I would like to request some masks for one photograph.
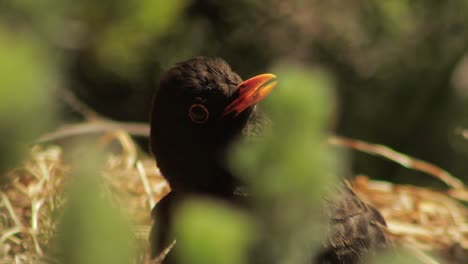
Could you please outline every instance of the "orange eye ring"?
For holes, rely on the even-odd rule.
[[[203,105],[201,104],[192,104],[189,110],[189,116],[192,122],[199,124],[203,124],[207,122],[209,118],[209,112],[207,108]]]

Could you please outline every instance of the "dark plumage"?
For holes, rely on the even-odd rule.
[[[263,120],[255,109],[255,104],[269,93],[274,87],[275,83],[265,84],[276,76],[270,74],[260,75],[244,82],[222,59],[202,57],[197,57],[176,65],[161,78],[160,86],[154,98],[151,116],[151,134],[150,139],[151,149],[157,161],[158,166],[170,184],[172,192],[161,201],[153,210],[154,225],[151,232],[151,250],[153,256],[157,256],[170,242],[168,231],[171,222],[170,218],[173,206],[188,194],[196,194],[207,195],[228,201],[234,204],[242,203],[241,199],[233,193],[241,184],[226,167],[226,152],[233,141],[239,136],[260,132]],[[383,218],[375,209],[364,203],[347,187],[343,185],[339,197],[329,202],[330,220],[330,230],[329,243],[322,253],[315,258],[314,263],[355,263],[372,247],[380,248],[386,246],[386,238],[380,225],[385,225]]]
[[[340,264],[357,263],[366,256],[370,249],[382,249],[386,248],[389,242],[382,227],[386,225],[385,221],[381,214],[373,207],[365,203],[345,184],[341,184],[339,191],[326,205],[329,221],[328,239],[325,249],[317,255],[314,263],[325,264]]]
[[[257,120],[254,106],[249,107],[236,116],[234,114],[223,116],[226,107],[234,101],[239,95],[238,84],[242,83],[242,79],[230,69],[229,65],[222,59],[202,57],[197,57],[179,64],[168,71],[161,79],[159,88],[154,98],[151,116],[150,148],[156,159],[159,168],[171,186],[171,193],[160,201],[153,210],[154,225],[151,232],[150,242],[153,257],[160,253],[170,242],[168,235],[171,221],[170,217],[175,204],[187,195],[194,194],[207,195],[235,203],[240,198],[234,195],[235,190],[240,184],[237,180],[225,166],[226,151],[231,142],[249,128],[255,127],[255,125],[247,125],[249,119]],[[193,109],[193,105],[203,107],[208,110],[207,119],[203,117],[203,108]]]
[[[234,189],[238,184],[236,179],[224,166],[224,160],[226,147],[239,133],[244,127],[254,108],[249,109],[236,118],[220,118],[227,105],[232,101],[238,85],[242,80],[223,60],[201,57],[197,57],[171,68],[162,78],[159,89],[154,99],[151,120],[151,149],[156,158],[159,167],[171,186],[173,192],[189,192],[215,194],[225,196],[231,195]],[[205,123],[201,124],[194,122],[190,119],[190,106],[201,104],[209,110],[208,119]]]

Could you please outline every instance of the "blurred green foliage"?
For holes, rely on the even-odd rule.
[[[236,1],[194,0],[168,3],[139,1],[134,4],[118,1],[103,1],[98,4],[91,1],[79,1],[70,6],[73,22],[67,32],[76,32],[77,38],[68,37],[75,45],[57,45],[66,54],[67,74],[72,90],[101,113],[117,119],[146,121],[154,85],[163,71],[177,62],[196,55],[220,56],[226,59],[241,76],[253,76],[282,59],[297,61],[309,66],[320,65],[335,76],[339,100],[335,115],[335,131],[343,135],[386,145],[408,154],[433,162],[462,177],[468,168],[465,161],[468,150],[468,143],[455,133],[456,128],[467,126],[466,116],[468,112],[465,81],[455,81],[453,74],[459,70],[468,48],[468,1],[411,1],[403,0],[387,1],[369,0],[356,2],[342,1],[264,1],[244,0]],[[436,185],[435,181],[382,159],[356,153],[353,157],[353,172],[368,174],[374,177],[400,182]],[[163,23],[157,18],[141,18],[164,11],[168,18]],[[464,69],[462,76],[467,76]]]
[[[13,167],[28,144],[48,128],[59,113],[55,112],[55,89],[70,89],[83,100],[104,115],[118,119],[147,121],[151,95],[162,71],[176,62],[198,54],[224,57],[243,77],[257,74],[280,60],[298,61],[307,66],[321,65],[335,78],[339,101],[335,116],[336,132],[347,136],[387,145],[400,151],[433,162],[466,179],[468,143],[455,134],[455,128],[468,126],[467,71],[461,64],[467,56],[468,40],[468,1],[380,0],[352,1],[258,1],[250,0],[228,1],[207,0],[151,1],[116,1],[0,0],[0,145],[3,154],[0,159],[0,171]],[[206,263],[207,258],[219,258],[220,263],[240,263],[245,256],[243,250],[248,243],[252,225],[260,225],[258,236],[258,257],[269,263],[297,263],[311,255],[321,232],[317,211],[319,198],[337,174],[343,175],[335,153],[322,144],[330,115],[329,81],[322,73],[282,64],[275,71],[281,78],[281,84],[265,103],[274,120],[274,129],[256,144],[243,144],[234,155],[237,172],[248,180],[255,195],[253,223],[242,213],[208,202],[190,202],[180,212],[178,227],[182,256],[194,263]],[[95,176],[98,169],[84,162],[70,190],[69,204],[61,220],[59,249],[63,263],[128,263],[133,253],[129,245],[132,240],[126,219],[101,196]],[[428,185],[427,178],[380,159],[357,153],[353,159],[353,173],[366,173],[373,177]],[[197,248],[201,234],[206,238],[201,249]]]
[[[73,170],[73,178],[67,192],[68,192],[66,205],[60,219],[52,250],[59,263],[74,263],[78,264],[87,263],[91,264],[112,263],[128,264],[135,260],[136,240],[133,234],[128,217],[123,214],[124,212],[111,201],[110,195],[106,192],[100,177],[101,169],[105,161],[102,153],[98,153],[93,144],[81,142],[79,147],[75,146],[75,152]]]
[[[388,252],[384,254],[377,255],[370,258],[366,261],[366,263],[373,264],[383,263],[390,264],[411,264],[424,263],[422,260],[417,258],[413,255],[408,252],[408,250],[403,249],[399,249],[399,251]]]
[[[125,13],[117,20],[107,28],[105,32],[98,36],[99,41],[97,54],[104,66],[110,66],[120,74],[125,76],[135,74],[135,70],[137,70],[145,56],[146,52],[150,47],[152,40],[159,37],[168,27],[172,25],[174,20],[178,18],[186,1],[179,0],[167,2],[166,1],[143,0],[134,2],[126,2]]]
[[[54,118],[52,90],[58,85],[58,77],[54,63],[50,58],[51,53],[44,44],[37,40],[31,32],[23,31],[15,32],[0,24],[0,133],[1,137],[0,144],[3,153],[0,158],[0,175],[4,174],[6,169],[12,169],[23,156],[27,148],[38,136],[49,128]]]
[[[328,186],[327,182],[334,179],[336,165],[334,159],[330,159],[328,147],[323,143],[326,138],[326,134],[330,112],[330,107],[333,103],[330,94],[330,84],[323,72],[307,70],[301,67],[284,64],[276,68],[275,72],[279,77],[279,87],[275,88],[273,95],[262,103],[272,120],[273,128],[267,132],[265,137],[253,143],[249,140],[243,145],[243,149],[235,155],[236,161],[231,168],[235,170],[240,170],[239,174],[252,176],[248,180],[252,182],[255,193],[259,192],[269,196],[288,191],[289,186],[292,192],[306,193],[316,199],[323,196],[319,193],[310,192],[310,186]],[[291,175],[298,178],[288,182],[286,186],[284,181],[285,175]],[[331,175],[332,177],[319,176],[314,178],[309,175]]]
[[[342,174],[340,161],[338,161],[335,153],[324,143],[330,115],[332,102],[330,81],[323,72],[287,64],[282,64],[273,71],[279,76],[279,84],[263,104],[272,122],[272,128],[261,139],[253,140],[247,139],[235,149],[232,169],[246,178],[254,205],[253,211],[261,231],[258,246],[255,250],[253,263],[309,263],[320,243],[325,229],[325,216],[321,211],[324,195],[336,181],[336,176]]]
[[[175,250],[178,263],[185,263],[202,264],[209,263],[230,264],[247,263],[247,249],[251,242],[255,236],[255,231],[249,218],[245,213],[233,208],[222,202],[205,199],[194,198],[181,205],[175,216],[175,235],[177,239]]]

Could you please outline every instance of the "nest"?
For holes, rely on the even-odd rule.
[[[367,177],[358,175],[352,185],[355,191],[363,200],[375,206],[382,214],[386,220],[388,227],[388,231],[392,240],[410,249],[424,263],[438,263],[430,254],[446,260],[442,263],[466,263],[468,256],[468,210],[462,204],[445,193],[424,188],[406,185],[400,185],[379,181],[372,181]]]
[[[11,182],[3,187],[0,194],[0,263],[48,263],[46,251],[50,240],[56,229],[56,224],[52,216],[62,209],[65,200],[64,187],[69,179],[70,169],[64,161],[64,149],[58,146],[43,146],[37,145],[32,148],[26,161],[18,168],[11,171],[7,176]],[[142,246],[146,243],[151,222],[150,215],[151,208],[170,190],[164,179],[157,168],[153,159],[148,156],[138,154],[136,146],[128,134],[120,132],[106,134],[99,143],[101,148],[116,142],[122,147],[120,153],[108,155],[102,176],[110,189],[113,199],[123,207],[132,218],[136,235],[142,242]],[[149,263],[149,255],[142,257],[144,263]]]
[[[423,172],[443,182],[449,187],[445,190],[439,191],[426,188],[380,181],[371,181],[367,176],[357,176],[351,184],[353,189],[361,199],[374,206],[380,211],[386,220],[390,237],[398,244],[407,248],[423,263],[428,263],[432,264],[439,263],[434,256],[446,263],[466,263],[468,259],[468,210],[462,202],[468,202],[468,190],[461,181],[446,171],[434,165],[397,152],[385,146],[373,144],[357,140],[332,135],[328,140],[330,144],[342,147],[346,147],[388,159],[410,169]]]
[[[468,210],[460,200],[466,201],[467,191],[463,185],[444,191],[436,191],[420,187],[393,184],[388,182],[373,181],[364,176],[359,176],[350,184],[360,197],[380,210],[388,222],[388,230],[394,242],[404,244],[425,263],[440,263],[431,254],[444,256],[454,263],[465,263],[468,249]],[[51,145],[33,147],[27,160],[19,168],[12,170],[7,176],[12,180],[0,191],[0,263],[46,263],[47,246],[57,225],[51,215],[61,209],[64,203],[63,191],[71,170],[63,159],[63,148]],[[115,200],[126,208],[133,218],[137,235],[143,241],[147,241],[147,235],[151,221],[149,211],[170,189],[156,167],[153,159],[147,155],[139,152],[129,135],[123,132],[113,132],[101,137],[100,145],[104,146],[117,142],[121,147],[119,153],[111,153],[107,158],[103,178],[108,182]],[[352,146],[355,142],[334,137],[329,141],[333,144],[360,149]],[[385,157],[385,151],[369,147],[366,152],[373,152]],[[150,263],[147,254],[141,262]]]

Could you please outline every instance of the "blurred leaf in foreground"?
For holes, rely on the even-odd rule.
[[[253,235],[253,231],[250,220],[245,214],[225,204],[211,200],[197,198],[185,202],[178,210],[175,219],[176,219],[175,228],[177,240],[176,247],[176,257],[179,263],[204,264],[208,263],[227,264],[233,264],[246,263],[246,250]]]
[[[0,136],[0,146],[2,153],[0,160],[0,171],[2,172],[14,165],[24,152],[29,144],[49,127],[53,117],[51,92],[57,85],[57,77],[54,67],[54,63],[45,47],[31,34],[20,31],[9,31],[0,25]]]
[[[320,240],[325,221],[320,216],[320,209],[324,193],[334,182],[340,166],[335,154],[325,143],[326,131],[331,110],[330,82],[326,75],[322,72],[284,64],[273,70],[278,76],[279,84],[263,104],[272,120],[272,130],[266,132],[263,138],[254,141],[247,140],[235,148],[233,168],[248,181],[258,223],[262,228],[261,239],[258,243],[253,263],[309,263],[315,248]]]
[[[430,263],[434,263],[433,260],[426,260],[426,262],[422,262],[421,260],[417,258],[406,250],[401,250],[397,251],[389,251],[385,253],[380,254],[377,256],[371,258],[365,263],[374,264],[382,263],[387,264],[409,264]]]
[[[182,0],[165,1],[155,0],[139,0],[125,3],[128,5],[124,16],[112,24],[100,38],[98,53],[98,57],[104,65],[109,66],[118,73],[124,75],[132,74],[140,65],[141,60],[145,59],[147,50],[153,42],[173,24],[180,15],[186,5],[186,1]]]
[[[75,164],[76,170],[73,174],[74,178],[68,190],[68,200],[59,224],[58,236],[54,239],[59,263],[79,264],[83,263],[92,264],[110,263],[115,264],[129,264],[134,260],[134,250],[136,243],[133,238],[129,222],[119,209],[113,204],[100,187],[103,183],[99,181],[101,164],[105,164],[103,159],[97,155],[95,146],[85,144],[79,148],[81,160]]]

